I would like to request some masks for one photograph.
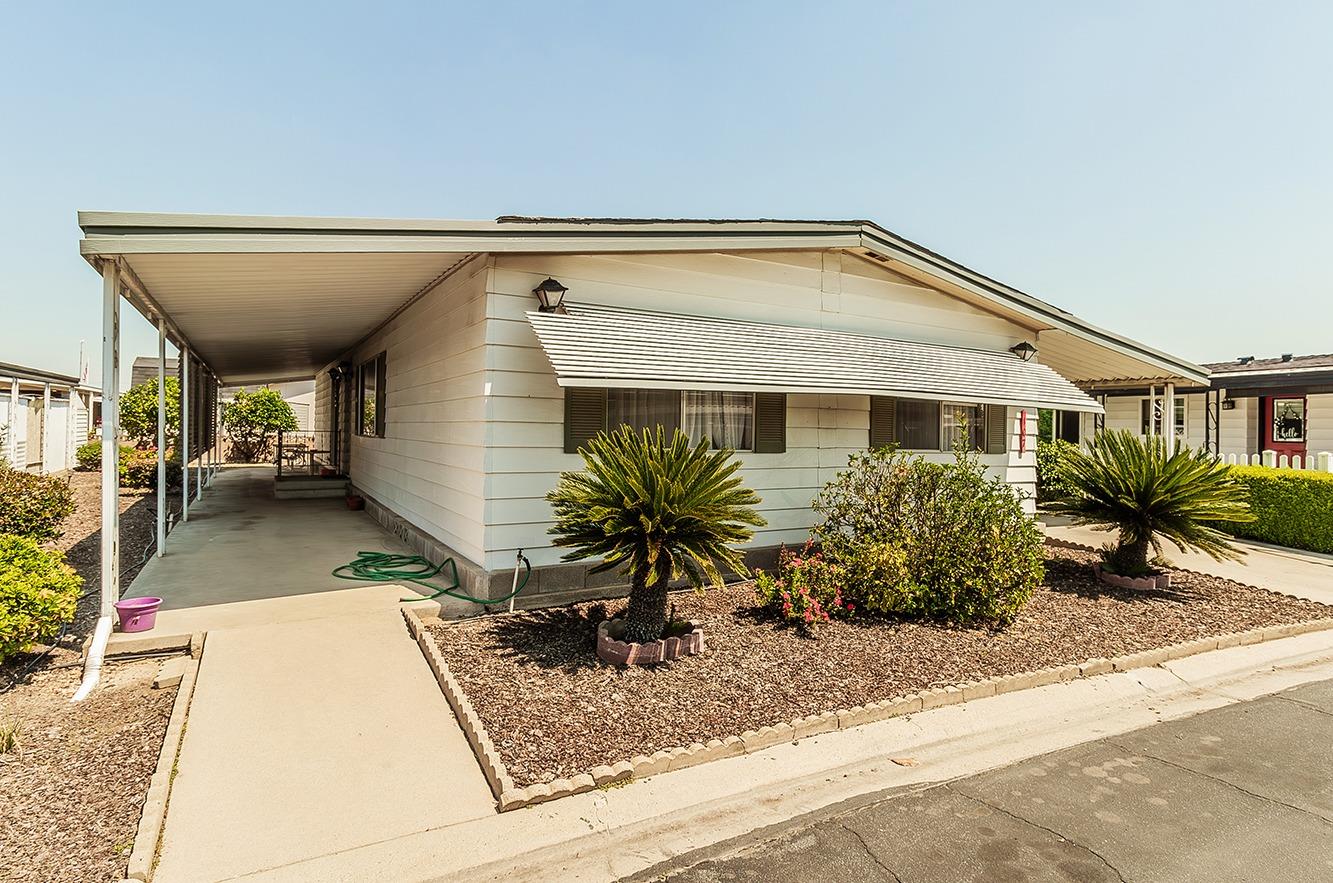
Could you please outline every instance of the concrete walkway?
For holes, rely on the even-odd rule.
[[[1333,556],[1237,539],[1234,545],[1245,553],[1241,562],[1224,561],[1219,562],[1204,554],[1195,552],[1182,553],[1167,544],[1166,557],[1180,567],[1206,573],[1324,603],[1333,604]],[[1115,533],[1095,530],[1085,526],[1072,526],[1068,518],[1043,514],[1041,518],[1048,536],[1098,548],[1114,539]]]
[[[712,859],[653,869],[639,878],[682,883],[814,883],[853,880],[888,883],[958,883],[1005,880],[1058,881],[1323,881],[1333,877],[1333,688],[1328,680],[1038,757],[1010,767],[923,790],[911,789],[884,795],[866,805],[733,843]]]
[[[173,784],[155,881],[172,883],[226,880],[406,835],[494,815],[493,799],[466,741],[402,620],[398,602],[404,587],[347,582],[330,578],[328,572],[363,549],[406,551],[363,513],[348,512],[340,500],[273,501],[270,470],[225,470],[191,515],[169,538],[166,557],[149,563],[129,591],[166,598],[157,633],[207,631],[205,650]]]

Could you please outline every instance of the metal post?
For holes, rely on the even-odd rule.
[[[118,467],[119,405],[119,264],[115,261],[107,261],[102,264],[103,287],[103,408],[101,500],[101,615],[108,618],[114,613],[114,604],[119,598],[119,514],[118,503],[119,481]]]
[[[157,469],[158,479],[156,537],[156,555],[161,558],[164,554],[166,534],[166,498],[168,486],[166,460],[166,417],[165,378],[166,344],[165,318],[158,318],[158,324],[157,441]]]
[[[201,500],[203,495],[203,487],[202,466],[205,448],[205,439],[203,429],[203,417],[206,412],[206,396],[204,392],[205,382],[204,384],[205,375],[201,364],[200,368],[199,381],[200,402],[198,402],[199,414],[199,430],[197,438],[199,451],[196,457],[195,474],[196,478],[195,485],[195,500]]]
[[[1175,391],[1174,383],[1169,382],[1164,385],[1163,404],[1163,428],[1166,444],[1166,452],[1168,456],[1173,455],[1177,448],[1177,440],[1175,428]]]
[[[17,377],[12,377],[11,382],[10,395],[8,407],[7,447],[6,457],[11,466],[21,470],[26,464],[17,463],[18,458],[17,451],[17,424],[19,389],[19,381]]]
[[[40,446],[41,466],[39,472],[46,473],[49,456],[50,421],[51,395],[51,385],[46,381],[43,385],[43,407],[41,425],[41,435]]]
[[[189,459],[190,452],[189,411],[189,364],[190,356],[188,348],[182,347],[179,352],[181,371],[181,413],[180,442],[182,465],[182,501],[181,522],[187,522],[190,499],[190,482]]]

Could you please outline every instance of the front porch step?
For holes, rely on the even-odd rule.
[[[348,491],[348,481],[344,478],[337,479],[313,477],[307,478],[285,477],[274,482],[274,495],[276,499],[299,499],[344,497]]]

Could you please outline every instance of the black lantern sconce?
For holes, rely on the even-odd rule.
[[[1009,348],[1012,353],[1019,357],[1022,361],[1026,362],[1030,361],[1038,352],[1037,347],[1027,341],[1023,341]]]
[[[532,290],[540,302],[539,311],[546,313],[565,313],[563,302],[564,296],[568,289],[556,280],[549,277]]]

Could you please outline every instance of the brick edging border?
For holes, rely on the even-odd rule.
[[[480,719],[449,670],[428,630],[412,608],[402,607],[407,626],[423,652],[479,761],[502,812],[581,793],[621,782],[685,768],[718,759],[756,752],[782,743],[904,715],[1041,686],[1153,666],[1205,652],[1264,642],[1333,628],[1333,618],[1271,626],[1175,644],[1111,658],[1101,658],[927,690],[836,711],[826,711],[703,743],[696,742],[597,767],[568,779],[516,788]]]
[[[192,654],[177,690],[157,763],[145,798],[127,866],[126,880],[147,881],[152,878],[165,819],[176,765],[201,661],[205,636],[196,633],[198,655]],[[193,639],[190,647],[197,646]]]

